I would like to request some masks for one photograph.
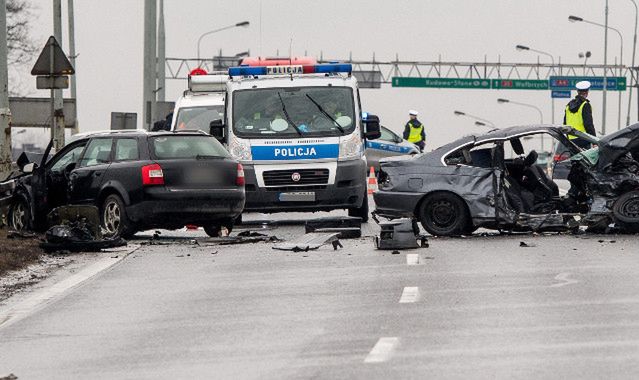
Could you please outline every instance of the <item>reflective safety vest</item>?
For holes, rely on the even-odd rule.
[[[566,119],[566,125],[570,126],[579,131],[586,133],[586,130],[583,121],[583,109],[587,101],[583,101],[576,113],[571,112],[568,104],[565,111]],[[575,136],[569,134],[568,138],[573,139],[578,138]]]
[[[409,136],[407,140],[412,143],[416,143],[422,141],[422,138],[423,124],[421,124],[417,127],[416,127],[411,123],[409,121],[410,131]]]

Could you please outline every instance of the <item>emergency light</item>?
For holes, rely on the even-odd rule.
[[[288,65],[266,66],[247,66],[233,67],[229,68],[228,73],[229,76],[247,76],[270,75],[310,74],[343,73],[352,73],[352,64],[317,64],[315,65]]]

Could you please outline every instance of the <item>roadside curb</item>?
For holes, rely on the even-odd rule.
[[[130,244],[123,250],[116,248],[103,251],[107,252],[117,253],[117,256],[107,257],[101,259],[94,263],[89,265],[78,272],[44,289],[40,289],[18,303],[10,307],[8,310],[0,312],[0,329],[4,328],[18,321],[39,309],[59,299],[62,294],[78,286],[99,274],[111,268],[123,260],[129,255],[141,247],[139,244]]]

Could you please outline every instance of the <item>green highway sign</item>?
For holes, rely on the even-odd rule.
[[[506,89],[529,90],[545,90],[549,89],[549,84],[548,80],[531,80],[509,79],[492,79],[491,81],[493,89]]]
[[[447,78],[426,78],[404,77],[392,77],[392,87],[416,87],[435,88],[480,89],[490,89],[490,80],[486,79]]]

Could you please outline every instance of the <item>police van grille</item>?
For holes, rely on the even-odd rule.
[[[266,186],[276,186],[299,185],[305,185],[326,184],[328,183],[329,171],[328,169],[301,169],[299,170],[287,170],[265,171],[263,175],[264,182]],[[299,173],[300,177],[299,181],[293,181],[292,177],[294,173]]]
[[[313,144],[322,143],[326,142],[322,139],[302,139],[300,140],[278,140],[264,141],[263,144],[266,145],[293,145],[295,144],[296,146],[300,144]]]

